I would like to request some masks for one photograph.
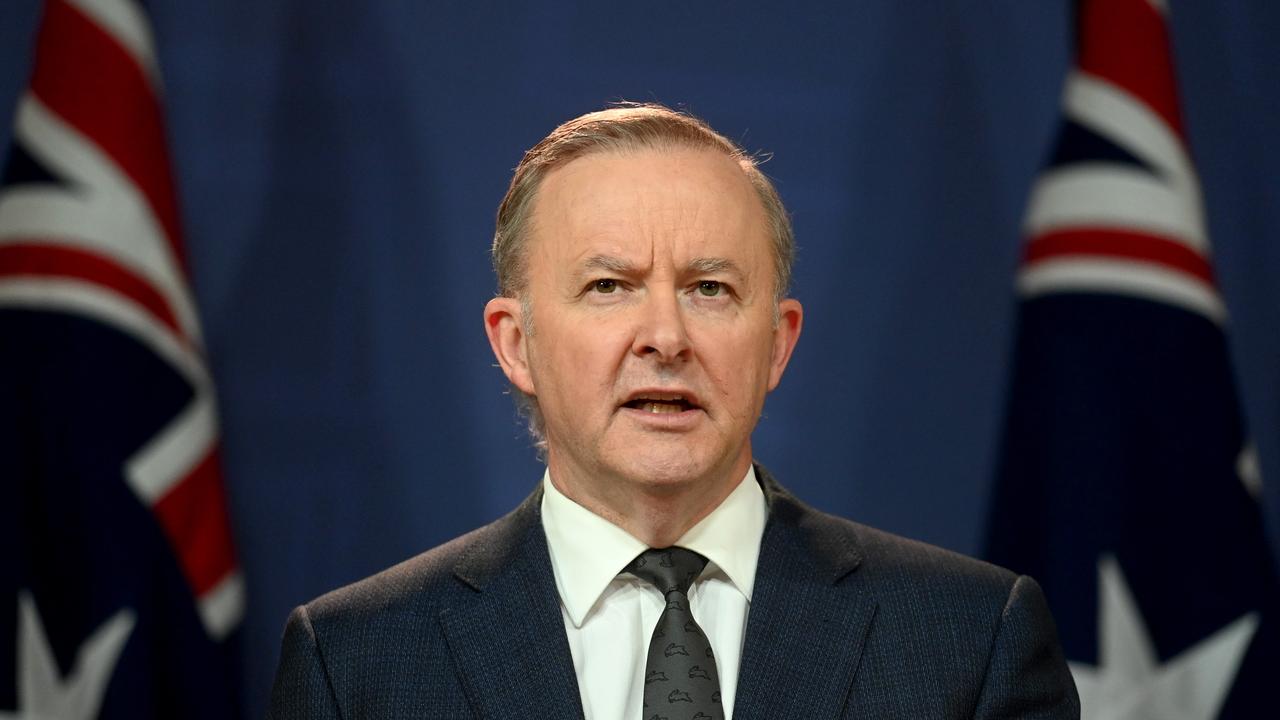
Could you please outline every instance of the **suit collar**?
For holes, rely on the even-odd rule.
[[[470,598],[441,613],[439,620],[461,680],[477,718],[524,717],[582,718],[583,714],[579,690],[565,632],[539,512],[540,488],[508,516],[476,532],[470,539],[470,550],[455,567],[455,576],[476,592]]]
[[[736,720],[790,716],[839,717],[850,692],[867,633],[877,612],[877,603],[850,579],[863,560],[853,524],[816,512],[788,494],[764,468],[755,467],[771,509],[759,558],[755,595],[751,606],[738,681],[734,713]]]
[[[529,552],[528,541],[540,539],[545,553],[545,537],[541,531],[539,510],[543,491],[540,486],[513,511],[491,524],[478,529],[460,539],[467,541],[468,549],[454,566],[454,576],[474,590],[482,592],[518,560],[524,559]]]
[[[878,604],[850,579],[863,560],[854,525],[811,509],[789,494],[762,466],[755,468],[769,507],[745,638],[734,711],[736,720],[793,716],[802,706],[810,716],[833,717],[841,714]],[[478,717],[584,717],[539,511],[542,495],[540,487],[511,514],[469,536],[469,549],[455,567],[456,578],[476,592],[469,600],[441,614],[440,622],[468,696]]]
[[[863,558],[852,523],[817,511],[800,501],[783,488],[767,469],[757,463],[755,470],[765,495],[769,510],[766,533],[776,525],[777,540],[792,544],[802,560],[811,566],[816,579],[825,579],[832,584],[837,583],[858,568]]]

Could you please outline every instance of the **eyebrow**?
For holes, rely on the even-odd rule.
[[[687,265],[688,269],[696,272],[708,274],[723,273],[728,273],[735,274],[739,276],[743,275],[737,264],[726,258],[719,258],[712,257],[708,258],[696,258]]]
[[[604,255],[595,255],[586,259],[580,267],[584,270],[602,270],[621,275],[632,275],[638,272],[636,265],[630,262],[614,256]],[[742,271],[735,262],[726,258],[710,257],[692,259],[686,266],[686,271],[703,274],[728,273],[743,276]]]
[[[617,257],[605,255],[595,255],[586,259],[581,266],[583,270],[589,270],[594,269],[607,271],[615,274],[624,275],[634,274],[636,270],[636,265]]]

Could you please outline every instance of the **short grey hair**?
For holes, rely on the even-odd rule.
[[[526,333],[533,330],[527,293],[527,246],[531,217],[539,187],[549,172],[578,158],[595,153],[681,148],[704,149],[721,152],[738,163],[760,199],[769,227],[774,265],[774,305],[785,296],[790,286],[795,253],[794,234],[788,214],[771,180],[758,168],[761,161],[693,115],[653,103],[621,103],[614,107],[583,115],[563,123],[525,153],[498,208],[491,254],[500,296],[521,299]],[[541,455],[545,453],[544,423],[536,398],[513,388],[518,410],[527,418],[530,432]]]

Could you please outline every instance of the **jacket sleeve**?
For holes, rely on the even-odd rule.
[[[299,606],[291,614],[287,623],[282,643],[281,655],[277,669],[266,716],[267,720],[339,720],[341,715],[306,607]]]
[[[1040,587],[1031,577],[1020,576],[1011,588],[996,635],[974,718],[1079,720],[1080,716],[1079,698],[1059,642],[1055,625]]]

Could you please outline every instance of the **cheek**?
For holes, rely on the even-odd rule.
[[[566,328],[552,337],[541,338],[544,362],[543,369],[546,374],[555,376],[561,394],[569,395],[598,394],[613,387],[618,375],[618,370],[630,349],[630,343],[625,333],[583,322],[574,328]]]
[[[732,408],[735,414],[749,415],[753,413],[753,407],[760,402],[759,397],[765,393],[770,374],[770,362],[772,355],[772,334],[766,337],[754,333],[734,338],[720,338],[719,342],[704,344],[703,365],[725,407]]]
[[[702,350],[698,357],[703,370],[712,382],[717,394],[723,397],[741,397],[756,373],[754,369],[754,357],[740,348],[736,351],[730,346],[722,346]]]

